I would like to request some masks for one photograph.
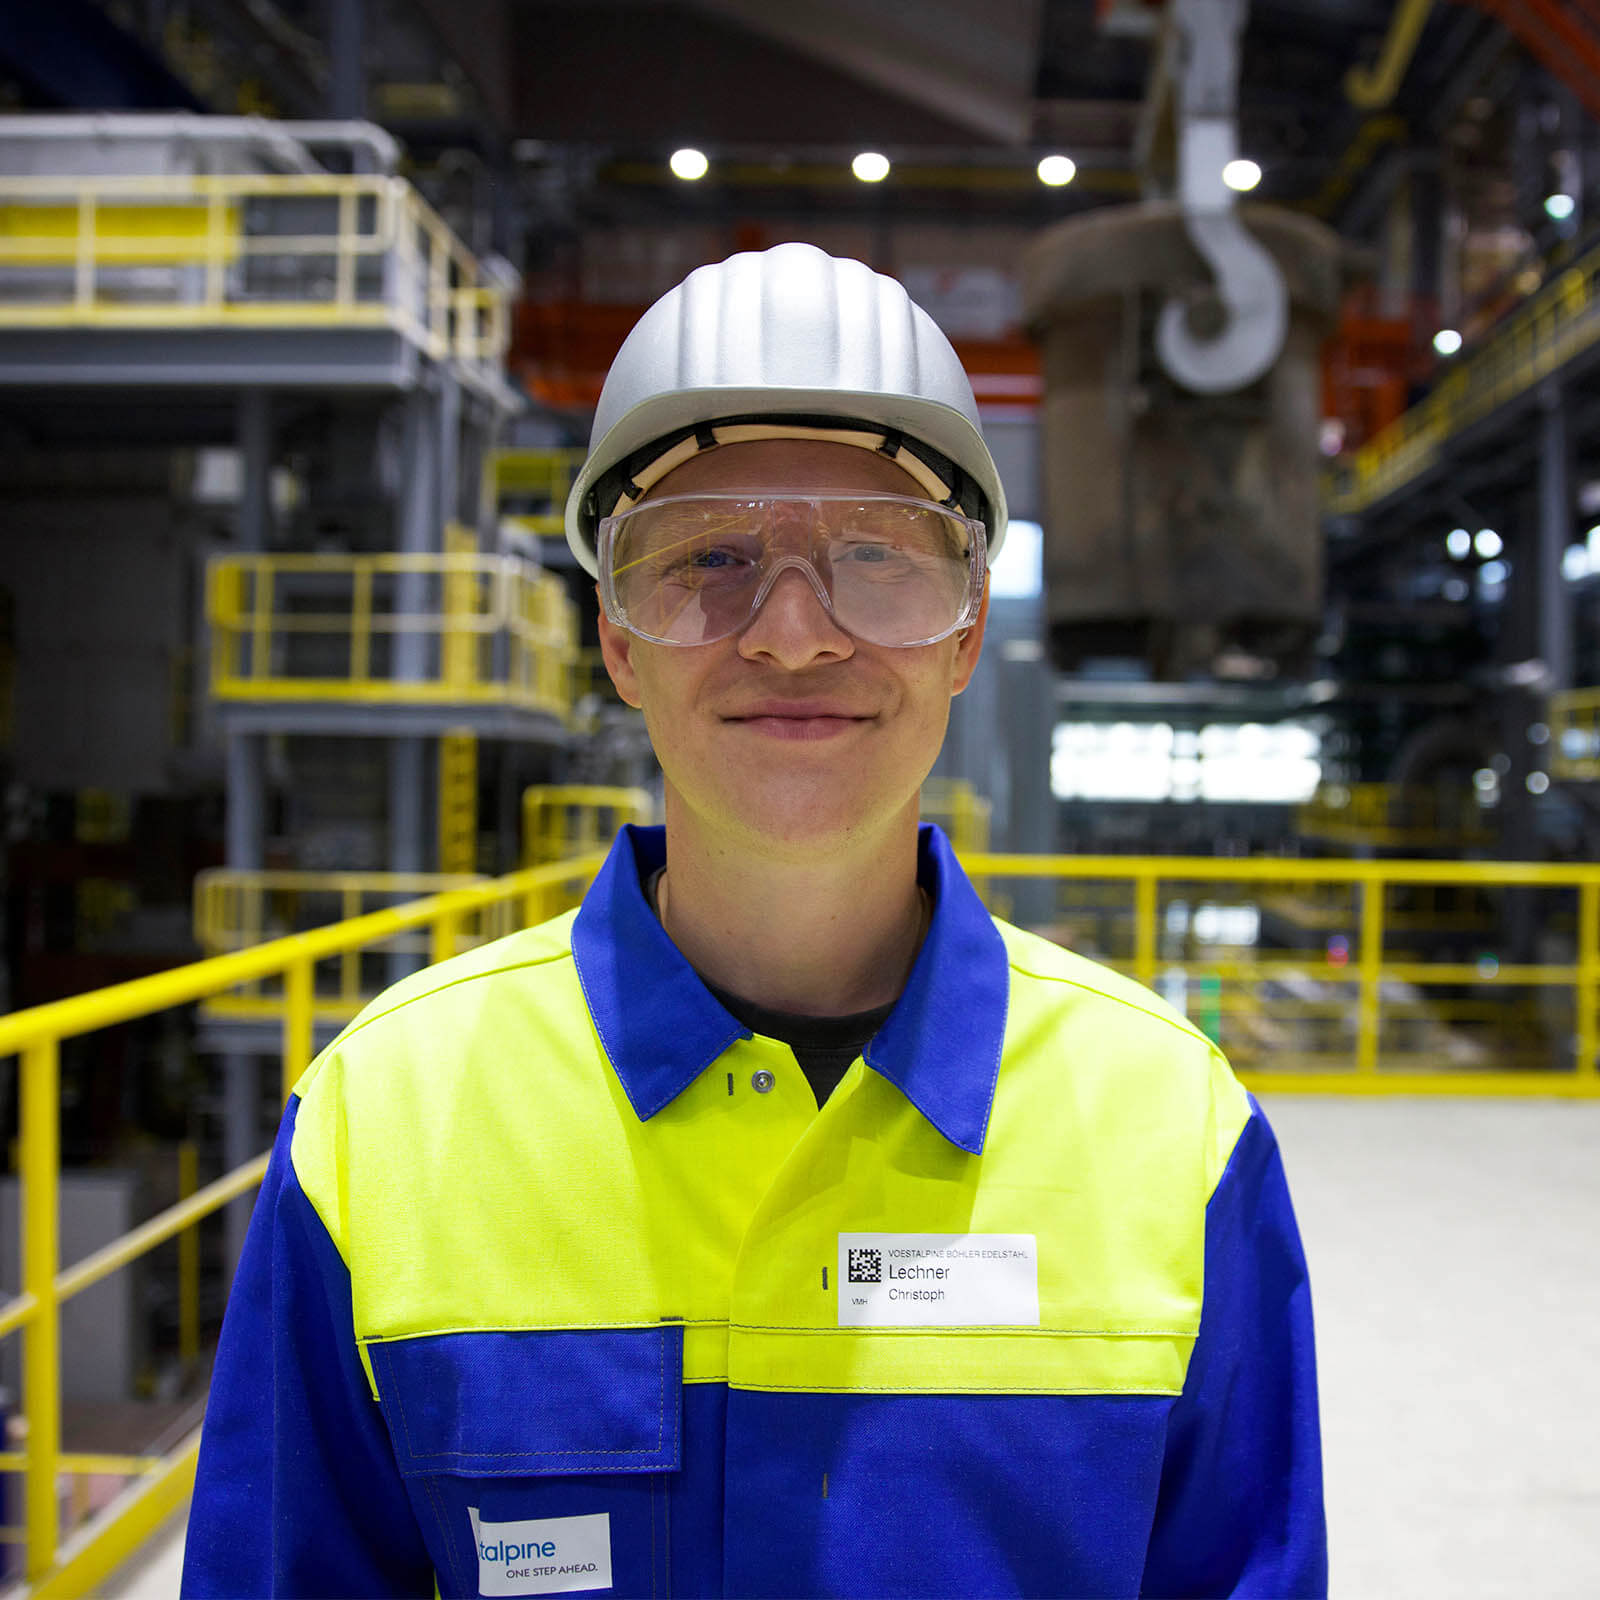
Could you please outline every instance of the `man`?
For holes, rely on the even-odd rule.
[[[987,916],[939,833],[918,827],[918,795],[983,638],[986,558],[1004,536],[1004,496],[954,351],[893,281],[795,243],[699,270],[646,314],[613,365],[568,512],[569,540],[600,585],[604,657],[621,696],[642,708],[665,776],[666,829],[625,832],[579,911],[416,975],[376,1001],[308,1071],[288,1109],[228,1310],[202,1451],[184,1575],[186,1594],[1051,1595],[1322,1593],[1326,1571],[1308,1285],[1273,1136],[1209,1042],[1140,987]]]

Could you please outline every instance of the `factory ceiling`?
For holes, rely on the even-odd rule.
[[[0,34],[0,98],[21,108],[261,110],[281,116],[368,115],[398,133],[424,168],[444,151],[463,150],[510,187],[536,227],[661,217],[684,205],[694,218],[756,216],[776,210],[1040,221],[1136,194],[1148,141],[1159,7],[1145,0],[665,0],[62,0],[48,8],[7,2]],[[1240,67],[1241,148],[1265,169],[1260,197],[1368,226],[1386,159],[1435,145],[1469,102],[1494,106],[1543,42],[1545,65],[1574,77],[1588,66],[1583,49],[1555,49],[1541,19],[1566,17],[1575,0],[1433,0],[1392,97],[1355,104],[1346,88],[1351,72],[1373,73],[1409,0],[1249,0]],[[340,102],[330,18],[354,15],[363,66],[353,101]],[[666,173],[666,155],[685,142],[706,150],[712,171],[693,196]],[[849,156],[870,146],[894,162],[894,181],[869,187],[850,178]],[[1049,150],[1072,156],[1080,176],[1067,190],[1043,190],[1032,167]]]

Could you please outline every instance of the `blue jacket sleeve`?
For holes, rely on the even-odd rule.
[[[1252,1097],[1251,1114],[1207,1208],[1204,1295],[1201,1323],[1182,1394],[1170,1415],[1161,1486],[1142,1588],[1150,1596],[1326,1596],[1328,1570],[1311,1306],[1307,1273],[1278,1147],[1264,1116]]]
[[[250,1224],[224,1321],[204,1424],[180,1590],[184,1597],[294,1596],[299,1600],[338,1596],[432,1596],[434,1572],[355,1347],[349,1273],[295,1176],[289,1154],[298,1102],[290,1101]]]

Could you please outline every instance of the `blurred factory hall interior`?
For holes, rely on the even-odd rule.
[[[1306,1243],[1318,1329],[1332,1581],[1335,1596],[1574,1597],[1600,1594],[1596,1243],[1600,1235],[1600,5],[1594,0],[374,0],[370,0],[0,0],[0,1133],[0,1582],[16,1595],[172,1596],[222,1311],[287,1088],[372,997],[409,972],[576,906],[620,826],[662,821],[662,781],[640,714],[617,697],[599,657],[595,586],[566,543],[563,515],[608,366],[641,313],[697,266],[799,239],[897,278],[951,340],[969,376],[1013,519],[991,579],[986,649],[922,796],[993,913],[1138,979],[1217,1043],[1277,1128]]]

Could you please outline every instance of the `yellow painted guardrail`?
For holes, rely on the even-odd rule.
[[[494,452],[490,460],[490,501],[502,510],[502,520],[525,532],[544,537],[564,536],[564,504],[587,452],[580,449],[506,447]],[[538,509],[521,509],[521,502],[537,502]]]
[[[966,780],[930,779],[923,784],[920,815],[923,820],[936,822],[946,833],[957,852],[963,855],[987,850],[990,840],[991,803],[979,794],[973,785]]]
[[[251,948],[296,933],[347,922],[416,898],[473,888],[490,881],[476,875],[369,872],[356,873],[270,870],[222,869],[208,869],[196,875],[193,891],[193,923],[197,942],[208,957]],[[397,953],[427,959],[429,948],[427,931],[419,929],[376,946],[350,948],[320,966],[312,1001],[315,1022],[344,1024],[391,981],[386,957]],[[202,1005],[205,1015],[221,1019],[275,1022],[283,1017],[287,997],[279,974],[216,994]],[[472,943],[497,937],[514,930],[516,906],[496,901],[463,920],[462,938]],[[550,903],[543,914],[554,915],[562,906]],[[574,850],[548,860],[567,858],[580,853]]]
[[[436,212],[403,179],[378,175],[235,175],[0,177],[0,327],[391,327],[438,360],[457,361],[467,375],[497,376],[510,341],[509,286],[489,276]]]
[[[532,785],[524,790],[522,800],[523,847],[522,860],[527,867],[558,860],[596,848],[607,847],[625,823],[648,824],[655,820],[655,802],[649,791],[640,788],[594,785]]]
[[[578,615],[559,579],[517,556],[463,553],[342,555],[250,554],[214,558],[207,567],[207,615],[211,630],[211,689],[222,700],[284,701],[331,700],[389,704],[503,704],[565,717],[572,707],[572,673],[577,653]]]
[[[1548,712],[1551,752],[1548,769],[1553,776],[1569,780],[1600,781],[1600,686],[1555,693],[1550,697]]]
[[[1592,253],[1559,274],[1506,319],[1483,346],[1451,367],[1432,392],[1330,473],[1324,507],[1335,514],[1355,514],[1385,498],[1434,465],[1447,439],[1533,388],[1600,339],[1600,253]]]
[[[1527,863],[1028,856],[970,853],[963,860],[976,882],[1046,877],[1059,885],[1057,936],[1119,965],[1181,1005],[1228,1048],[1251,1088],[1277,1091],[1597,1096],[1597,993],[1600,989],[1600,866]],[[321,966],[426,930],[428,954],[437,961],[502,926],[542,921],[592,878],[603,858],[598,851],[206,959],[188,967],[0,1018],[0,1054],[21,1057],[22,1293],[0,1307],[0,1335],[22,1330],[26,1449],[0,1456],[0,1468],[25,1475],[27,1576],[34,1595],[82,1595],[130,1555],[180,1503],[192,1482],[198,1435],[163,1457],[70,1456],[60,1451],[59,1311],[63,1301],[193,1225],[260,1181],[267,1157],[257,1157],[63,1271],[58,1254],[60,1041],[159,1011],[277,982],[284,1093],[311,1061]],[[1515,965],[1481,953],[1473,959],[1425,960],[1404,954],[1390,938],[1408,896],[1442,888],[1484,895],[1538,893],[1541,922],[1570,944],[1572,959]],[[1295,890],[1342,889],[1348,898],[1337,916],[1311,921],[1312,948],[1264,951],[1253,931],[1224,926],[1237,911],[1291,922]],[[132,1486],[62,1548],[57,1520],[59,1473],[125,1473]],[[1458,1059],[1410,1036],[1468,1031],[1488,1030],[1489,1050]],[[1306,1050],[1273,1039],[1286,1018],[1336,1041],[1336,1047]],[[1517,1002],[1540,990],[1559,992],[1568,1002],[1557,1019]],[[1452,992],[1442,1010],[1419,992],[1430,988]],[[237,909],[231,915],[241,937],[253,924]],[[1519,1053],[1511,1036],[1519,1031],[1536,1045]]]
[[[1488,842],[1493,836],[1473,795],[1439,794],[1432,790],[1385,784],[1326,785],[1297,812],[1297,832],[1303,837],[1325,839],[1336,843],[1402,849],[1426,849]]]
[[[1061,885],[1052,935],[1162,991],[1217,1038],[1251,1087],[1294,1092],[1599,1095],[1600,866],[1509,862],[1312,860],[977,854],[963,859],[975,882],[1046,877]],[[1416,898],[1444,890],[1476,895],[1490,912],[1496,897],[1516,893],[1540,895],[1535,926],[1570,946],[1571,960],[1511,963],[1477,941],[1462,952],[1460,935],[1415,915]],[[1259,932],[1278,928],[1305,941],[1289,948],[1262,948]],[[1421,940],[1446,951],[1445,959],[1430,959],[1402,946]],[[1343,889],[1345,902],[1331,911],[1319,889]],[[1489,930],[1504,924],[1501,915],[1487,916]],[[1108,906],[1105,886],[1122,890]]]
[[[425,929],[431,958],[440,960],[462,949],[469,923],[503,907],[519,925],[543,921],[553,903],[593,877],[604,858],[599,852],[413,902],[88,994],[0,1017],[0,1056],[20,1056],[19,1152],[22,1199],[22,1293],[0,1306],[0,1336],[22,1331],[26,1449],[0,1456],[0,1470],[20,1471],[24,1478],[27,1593],[33,1596],[82,1596],[128,1559],[183,1501],[192,1484],[199,1440],[197,1430],[168,1455],[153,1458],[63,1455],[61,1448],[59,1309],[66,1300],[200,1221],[259,1182],[266,1169],[266,1154],[222,1177],[64,1270],[58,1254],[60,1050],[62,1040],[213,997],[243,985],[281,979],[284,995],[281,1034],[284,1095],[312,1059],[317,965]],[[125,1472],[134,1483],[63,1548],[58,1518],[58,1474]]]

